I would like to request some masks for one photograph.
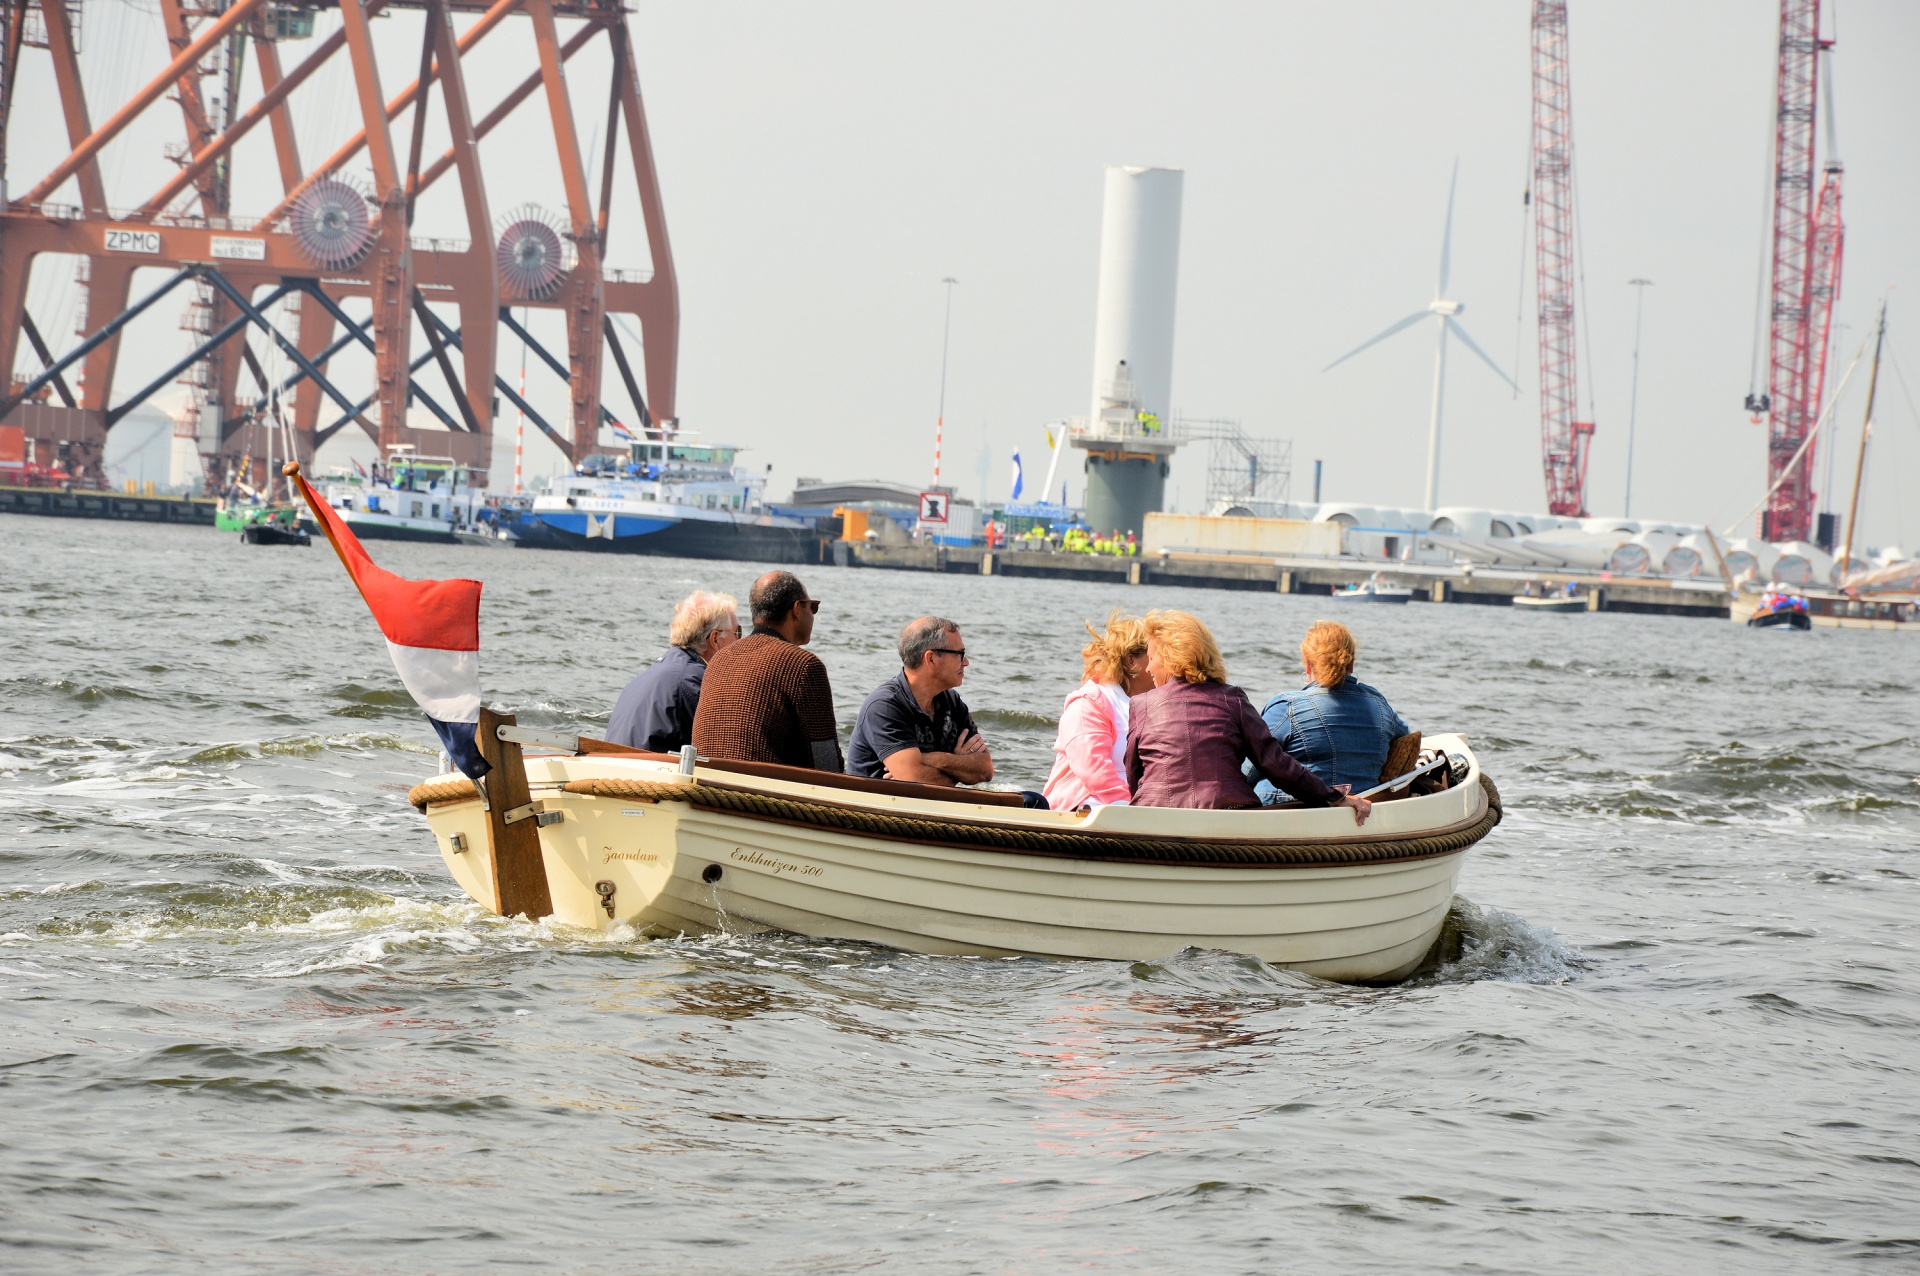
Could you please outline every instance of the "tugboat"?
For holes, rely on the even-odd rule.
[[[277,505],[256,500],[250,504],[240,492],[230,489],[215,510],[215,528],[220,531],[238,532],[248,544],[307,544],[306,533],[300,528],[301,518],[300,511],[292,506]],[[282,532],[298,532],[301,538],[296,540],[275,539]]]
[[[469,468],[448,457],[417,455],[411,445],[394,445],[384,464],[376,464],[370,474],[356,462],[349,468],[336,468],[321,485],[321,491],[360,539],[389,539],[453,543],[459,530],[472,528],[486,503],[485,490],[471,486]]]
[[[798,563],[818,561],[819,536],[809,522],[767,513],[764,503],[765,476],[735,464],[737,447],[705,444],[683,431],[666,438],[635,439],[624,457],[611,453],[588,456],[568,475],[557,476],[533,501],[532,514],[564,548],[703,558]]]
[[[311,546],[311,535],[304,525],[288,511],[280,511],[269,517],[261,517],[247,524],[241,531],[242,540],[250,545]]]

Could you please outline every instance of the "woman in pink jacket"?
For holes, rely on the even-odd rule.
[[[1043,790],[1051,810],[1075,810],[1085,806],[1129,803],[1130,796],[1125,767],[1130,697],[1153,688],[1147,672],[1147,636],[1144,621],[1113,612],[1101,633],[1087,626],[1092,639],[1082,650],[1085,682],[1065,699],[1055,746],[1056,762]]]

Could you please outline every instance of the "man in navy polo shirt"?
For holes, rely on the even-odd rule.
[[[676,605],[670,627],[670,647],[661,658],[631,681],[618,699],[607,726],[606,739],[614,744],[673,754],[690,742],[708,661],[740,638],[736,601],[732,596],[699,590]]]
[[[995,775],[991,754],[958,692],[968,661],[957,623],[941,617],[921,617],[907,624],[898,639],[903,671],[874,690],[866,699],[860,711],[847,754],[847,773],[859,776],[946,785],[985,783]]]

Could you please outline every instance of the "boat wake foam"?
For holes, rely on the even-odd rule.
[[[1420,987],[1488,981],[1536,984],[1558,984],[1577,978],[1590,964],[1582,951],[1558,937],[1551,927],[1536,927],[1517,914],[1501,909],[1477,905],[1456,895],[1428,964],[1407,981],[1407,985]]]

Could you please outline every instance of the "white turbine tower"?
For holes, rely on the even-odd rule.
[[[1435,318],[1438,337],[1434,376],[1425,489],[1425,508],[1430,512],[1438,506],[1439,457],[1448,339],[1450,333],[1461,341],[1504,381],[1517,390],[1513,380],[1475,343],[1455,317],[1464,310],[1463,303],[1446,298],[1450,275],[1450,240],[1458,166],[1457,160],[1450,185],[1436,297],[1428,306],[1400,320],[1327,366],[1322,372],[1328,371],[1370,347],[1429,317]]]

